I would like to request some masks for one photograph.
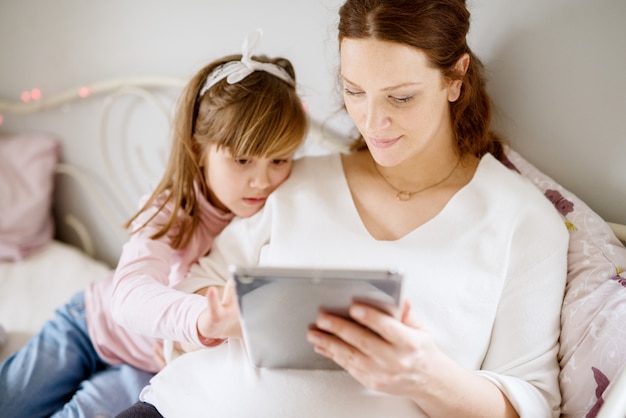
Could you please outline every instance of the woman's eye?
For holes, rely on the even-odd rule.
[[[391,96],[390,98],[394,101],[400,103],[406,103],[411,101],[412,99],[413,101],[414,96],[409,96],[399,97]]]
[[[362,93],[354,90],[351,90],[347,88],[344,88],[344,94],[351,96],[356,96],[360,94]]]

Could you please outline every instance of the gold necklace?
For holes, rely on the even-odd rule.
[[[435,187],[443,183],[450,178],[458,166],[461,160],[460,156],[456,163],[450,172],[441,180],[433,184],[423,188],[416,191],[411,192],[406,190],[401,190],[397,188],[392,184],[388,180],[379,170],[376,162],[372,159],[374,169],[379,176],[384,180],[387,185],[397,192],[396,199],[403,202],[408,201],[414,195]]]

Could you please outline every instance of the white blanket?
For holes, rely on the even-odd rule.
[[[94,260],[75,247],[56,241],[52,241],[44,247],[23,260],[15,262],[0,262],[0,323],[7,332],[7,341],[5,346],[0,348],[0,362],[27,342],[42,326],[46,320],[52,318],[54,310],[69,300],[73,294],[85,288],[89,282],[105,276],[111,270],[104,263]]]
[[[174,360],[171,364],[187,363],[186,367],[167,367],[152,379],[151,384],[142,391],[141,399],[155,405],[166,418],[184,417],[189,418],[211,416],[237,418],[294,418],[345,418],[350,417],[369,418],[392,417],[396,418],[425,416],[414,403],[406,399],[375,392],[365,388],[344,371],[300,370],[275,370],[255,368],[248,361],[243,345],[238,339],[214,348],[209,348],[185,354]]]

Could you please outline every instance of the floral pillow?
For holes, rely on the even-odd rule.
[[[8,135],[0,137],[0,260],[11,261],[20,260],[50,241],[53,235],[54,227],[51,210],[55,168],[59,157],[60,142],[55,138],[42,134],[22,134],[20,135]]]
[[[626,275],[623,271],[626,266],[626,249],[602,218],[577,197],[523,159],[518,153],[509,149],[507,153],[508,161],[502,161],[535,183],[561,214],[570,234],[568,257],[568,275],[561,319],[561,344],[559,358],[561,367],[560,380],[562,396],[562,418],[580,417],[591,418],[596,416],[612,386],[611,382],[626,371]]]

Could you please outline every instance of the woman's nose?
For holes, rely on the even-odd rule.
[[[374,132],[378,130],[386,128],[390,124],[390,119],[387,113],[384,108],[381,104],[377,103],[373,100],[369,100],[366,107],[366,112],[364,117],[365,127],[368,132]]]

